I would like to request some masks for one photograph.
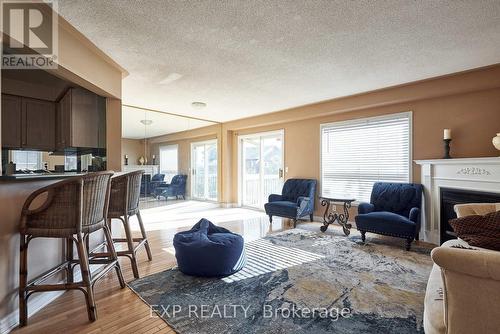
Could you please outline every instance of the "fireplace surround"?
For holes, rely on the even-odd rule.
[[[448,218],[454,218],[453,205],[461,203],[496,202],[500,200],[500,157],[490,158],[466,158],[423,160],[414,161],[421,166],[421,182],[424,187],[424,196],[422,210],[421,236],[424,241],[439,244],[455,236],[449,231]]]

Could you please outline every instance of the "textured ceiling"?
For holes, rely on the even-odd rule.
[[[500,0],[440,1],[415,0],[361,1],[257,1],[229,0],[225,1],[105,0],[59,0],[60,13],[99,47],[131,73],[123,82],[123,103],[219,121],[225,121],[279,110],[492,64],[500,62]],[[192,101],[204,101],[208,106],[203,109],[192,109]]]

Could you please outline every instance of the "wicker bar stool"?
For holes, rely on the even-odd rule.
[[[113,242],[122,242],[127,244],[127,250],[123,251],[117,251],[118,256],[127,256],[131,261],[132,268],[134,277],[139,279],[139,275],[136,256],[136,252],[141,246],[145,246],[149,262],[152,260],[151,251],[139,209],[139,202],[141,181],[144,171],[135,171],[113,177],[111,183],[111,188],[110,203],[108,213],[108,223],[111,227],[111,219],[118,219],[123,223],[125,234],[125,238],[113,238]],[[141,232],[142,237],[133,238],[129,222],[130,218],[136,214]]]
[[[30,295],[36,292],[78,289],[84,293],[86,301],[89,320],[94,321],[97,315],[93,290],[95,282],[111,269],[115,267],[120,285],[124,289],[125,284],[109,229],[106,223],[110,189],[111,172],[99,172],[80,177],[73,177],[42,188],[32,193],[25,202],[22,210],[20,226],[20,268],[19,291],[19,316],[20,326],[25,326],[27,322],[27,301]],[[28,283],[27,278],[28,270],[27,266],[29,242],[37,237],[66,239],[66,261],[42,275]],[[89,255],[86,244],[90,234],[102,229],[104,233],[107,251],[89,259]],[[53,275],[63,270],[66,271],[66,283],[58,284],[41,284]],[[47,194],[44,203],[36,209],[30,209],[33,202],[39,195]],[[80,265],[82,280],[78,282],[74,281],[73,268]],[[96,273],[90,273],[90,264],[98,264],[102,266]],[[78,259],[73,259],[73,241],[77,244]]]

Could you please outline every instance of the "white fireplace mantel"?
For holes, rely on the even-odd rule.
[[[465,158],[422,160],[416,160],[415,163],[421,166],[421,182],[424,187],[424,194],[421,233],[423,240],[436,244],[440,243],[440,188],[448,188],[495,193],[500,193],[500,157],[492,157],[488,158]]]

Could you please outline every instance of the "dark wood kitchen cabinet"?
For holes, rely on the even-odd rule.
[[[59,150],[68,147],[99,148],[106,144],[102,142],[102,123],[105,116],[105,99],[89,91],[79,88],[70,88],[59,102],[57,108],[57,134],[56,145]]]
[[[2,95],[1,124],[1,128],[2,140],[1,145],[5,148],[21,148],[22,104],[22,100],[20,97],[8,95]]]
[[[25,124],[21,127],[22,135],[22,147],[49,151],[53,151],[55,147],[55,119],[56,115],[55,108],[55,103],[48,101],[27,98],[23,98],[22,122]]]
[[[55,147],[55,105],[53,102],[2,94],[2,147],[14,149],[23,148],[52,151]]]

